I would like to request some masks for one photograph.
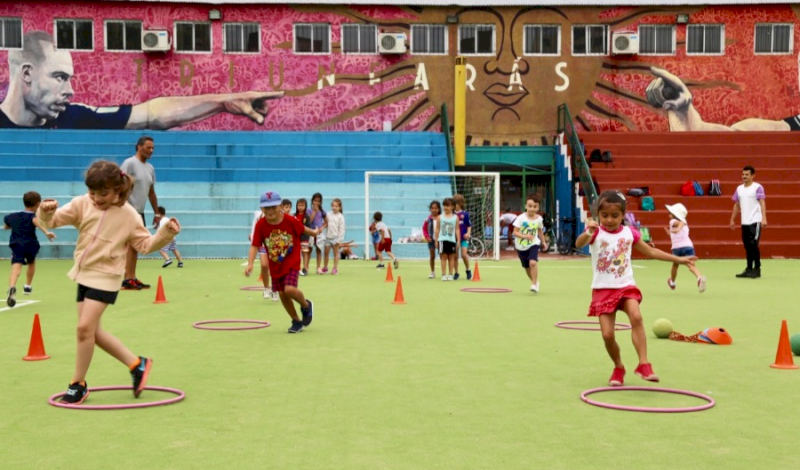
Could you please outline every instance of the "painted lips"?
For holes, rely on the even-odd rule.
[[[515,85],[511,87],[510,92],[508,86],[500,83],[494,83],[482,93],[491,101],[500,106],[514,106],[530,93],[524,87]]]

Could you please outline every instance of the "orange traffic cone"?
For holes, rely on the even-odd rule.
[[[165,296],[162,279],[161,275],[160,277],[159,275],[158,280],[157,290],[156,297],[154,303],[155,304],[169,303]]]
[[[473,282],[480,282],[481,280],[478,263],[476,260],[475,264],[474,271],[472,279]]]
[[[392,270],[392,265],[393,264],[389,263],[385,282],[394,282],[394,280]]]
[[[401,276],[398,276],[398,277],[395,296],[394,301],[391,303],[396,304],[405,304],[404,296],[402,286]]]
[[[32,332],[29,347],[28,355],[22,359],[28,361],[33,361],[49,359],[51,357],[46,354],[42,337],[39,314],[35,314]]]
[[[775,363],[769,367],[784,369],[797,369],[799,366],[794,365],[792,355],[789,336],[788,333],[788,328],[787,321],[783,319]]]

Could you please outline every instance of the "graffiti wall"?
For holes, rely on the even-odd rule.
[[[0,3],[0,18],[21,18],[23,32],[37,47],[0,51],[0,127],[59,127],[208,130],[318,130],[341,131],[382,130],[387,121],[394,130],[416,131],[441,129],[441,105],[446,102],[452,121],[454,66],[464,25],[493,25],[493,54],[467,56],[467,135],[471,145],[532,145],[555,133],[558,104],[567,103],[581,130],[629,132],[704,130],[789,130],[798,127],[789,117],[800,114],[798,53],[755,55],[755,26],[762,23],[798,24],[798,10],[792,6],[571,8],[536,7],[470,8],[453,7],[421,8],[381,7],[223,6],[221,21],[211,21],[211,52],[109,52],[106,43],[106,20],[142,20],[143,28],[173,31],[175,21],[208,22],[210,6],[132,2],[84,3]],[[636,31],[640,24],[675,25],[675,53],[666,55],[573,55],[573,25],[606,25],[609,32]],[[410,32],[412,25],[446,25],[447,48],[445,54],[343,54],[343,24],[375,24],[380,32]],[[676,23],[677,14],[688,14],[691,24],[724,24],[724,55],[686,55],[687,25]],[[45,38],[52,37],[56,18],[92,19],[92,46],[90,50],[54,50]],[[253,53],[223,53],[223,23],[259,23],[260,51]],[[295,24],[330,24],[330,54],[299,54],[294,52]],[[552,55],[525,55],[523,42],[525,25],[559,25],[560,51]],[[792,42],[798,45],[798,28],[794,25]]]

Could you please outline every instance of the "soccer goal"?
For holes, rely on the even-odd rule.
[[[392,232],[392,252],[401,259],[427,259],[429,255],[428,247],[422,233],[422,226],[430,213],[429,204],[435,200],[440,202],[456,194],[463,194],[472,226],[469,250],[470,257],[499,260],[499,245],[500,173],[478,172],[412,172],[375,171],[365,173],[365,226],[364,237],[366,258],[375,255],[369,227],[376,210],[382,213],[384,222]]]

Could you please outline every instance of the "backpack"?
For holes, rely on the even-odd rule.
[[[719,180],[715,179],[712,179],[709,188],[708,194],[710,195],[717,196],[722,195],[720,184]]]
[[[646,243],[650,243],[652,240],[651,236],[647,227],[641,227],[639,230],[641,235],[641,239]]]
[[[626,220],[628,226],[632,227],[637,228],[640,226],[639,222],[637,221],[633,212],[626,212],[625,216],[625,220]]]
[[[592,162],[602,162],[602,151],[596,148],[591,152],[589,160]]]
[[[683,196],[695,196],[695,189],[692,180],[689,180],[681,186],[680,190],[680,194]]]
[[[701,185],[695,180],[693,181],[693,185],[694,191],[696,196],[703,196],[704,192]]]
[[[655,206],[653,198],[649,196],[646,196],[641,199],[640,207],[642,211],[653,211],[655,210]]]
[[[612,163],[613,161],[612,156],[610,151],[603,151],[601,157],[601,161],[604,163]]]
[[[628,195],[636,197],[651,195],[649,186],[644,186],[642,187],[629,188],[626,193]]]

